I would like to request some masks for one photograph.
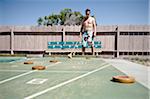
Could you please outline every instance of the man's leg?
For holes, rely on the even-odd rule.
[[[92,45],[91,48],[92,55],[95,55],[94,47]]]
[[[91,50],[93,56],[95,52],[94,51],[94,38],[93,31],[89,31],[88,34],[88,46],[91,46]]]
[[[87,33],[85,31],[84,34],[81,36],[83,36],[82,39],[82,55],[85,55],[85,48],[87,45]]]
[[[85,47],[82,46],[82,55],[85,55]]]

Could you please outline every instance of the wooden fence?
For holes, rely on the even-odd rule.
[[[79,34],[80,26],[50,26],[46,27],[40,26],[0,26],[0,53],[5,53],[7,52],[12,54],[22,52],[20,53],[29,52],[43,52],[48,49],[47,48],[47,42],[50,41],[80,41],[79,36],[78,38]],[[150,26],[148,25],[118,25],[120,26],[114,25],[110,25],[112,26],[97,26],[97,37],[94,39],[97,41],[101,41],[102,43],[102,51],[100,54],[104,56],[104,55],[108,55],[116,57],[120,57],[132,55],[137,55],[148,56],[150,51]]]

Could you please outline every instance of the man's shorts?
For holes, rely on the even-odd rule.
[[[90,47],[94,46],[94,42],[93,31],[85,31],[84,33],[83,31],[82,38],[82,46],[85,47]]]

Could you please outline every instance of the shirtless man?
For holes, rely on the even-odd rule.
[[[94,56],[94,38],[96,35],[96,23],[94,18],[90,16],[90,9],[86,9],[85,13],[86,15],[87,16],[83,19],[81,28],[80,33],[80,38],[82,35],[82,55],[86,54],[85,53],[85,48],[90,46],[91,48],[92,53]]]

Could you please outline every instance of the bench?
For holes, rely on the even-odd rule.
[[[82,49],[82,44],[80,42],[76,41],[71,41],[61,42],[58,41],[54,42],[48,42],[48,44],[46,52],[47,54],[48,52],[50,56],[52,52],[63,52],[61,53],[68,52],[82,52],[81,47]],[[101,52],[101,47],[102,49],[101,42],[102,41],[94,41],[94,46],[96,54],[98,54],[98,52]],[[87,48],[86,47],[86,52],[91,52],[91,49],[88,49],[91,47]]]

